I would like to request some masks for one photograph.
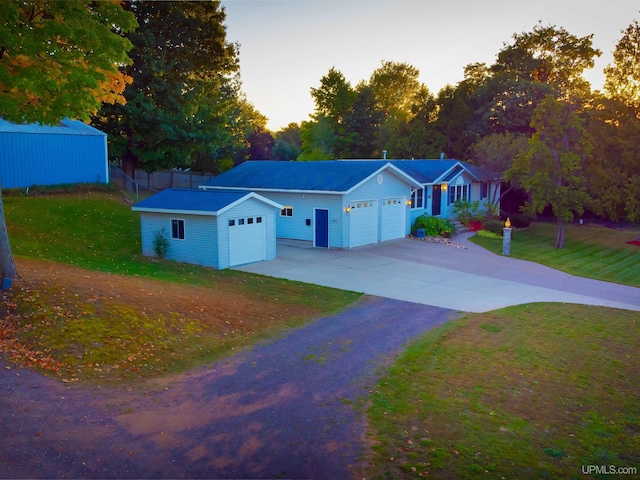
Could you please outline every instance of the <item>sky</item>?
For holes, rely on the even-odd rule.
[[[446,84],[454,85],[463,79],[463,70],[466,65],[477,62],[493,63],[505,43],[510,45],[514,33],[530,32],[540,20],[543,26],[553,25],[565,28],[569,33],[579,37],[593,34],[593,46],[603,51],[592,69],[584,74],[594,90],[602,87],[603,78],[602,69],[612,61],[612,53],[624,30],[635,20],[640,20],[640,0],[221,0],[226,12],[227,41],[239,44],[240,72],[243,92],[258,111],[268,118],[267,128],[275,132],[293,122],[308,121],[315,108],[309,89],[319,87],[321,78],[333,67],[340,71],[354,87],[362,80],[368,81],[371,75],[384,61],[405,62],[420,70],[419,80],[435,95]]]

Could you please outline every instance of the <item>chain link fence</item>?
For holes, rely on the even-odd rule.
[[[128,195],[136,203],[143,199],[149,197],[160,190],[141,185],[129,176],[124,173],[118,166],[110,162],[109,164],[110,168],[110,181]]]

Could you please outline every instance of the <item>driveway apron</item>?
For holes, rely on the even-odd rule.
[[[282,240],[278,243],[278,258],[272,261],[256,263],[237,268],[244,271],[366,293],[373,295],[470,312],[484,312],[509,306],[535,302],[562,302],[606,306],[640,311],[640,289],[628,286],[579,277],[535,263],[494,254],[470,242],[467,234],[456,235],[455,241],[461,248],[407,238],[398,239],[348,250],[311,248],[310,242]]]
[[[82,386],[69,387],[26,370],[0,365],[0,416],[3,441],[0,446],[0,476],[7,478],[303,478],[342,479],[355,477],[365,454],[365,413],[353,406],[373,389],[380,374],[406,344],[417,335],[458,316],[456,311],[390,299],[365,297],[358,304],[335,316],[319,319],[278,339],[176,378],[155,381],[145,386],[146,391],[132,390],[89,389]]]

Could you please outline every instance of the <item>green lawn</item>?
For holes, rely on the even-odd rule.
[[[625,243],[637,238],[640,234],[640,229],[612,229],[599,226],[577,225],[566,225],[565,230],[565,239],[564,248],[560,249],[553,248],[558,225],[554,223],[538,222],[526,229],[514,231],[511,246],[511,257],[528,260],[558,269],[574,275],[640,287],[640,247]],[[475,236],[470,237],[471,241],[498,254],[502,253],[502,240]]]
[[[0,293],[0,352],[9,352],[14,360],[54,373],[65,381],[90,380],[110,381],[180,371],[210,362],[232,350],[278,334],[312,319],[337,312],[358,300],[358,293],[228,270],[219,271],[198,266],[148,258],[141,254],[139,214],[134,212],[119,192],[84,192],[34,196],[9,195],[3,200],[11,245],[16,258],[60,262],[87,270],[47,275],[43,277],[27,273],[10,291]],[[104,276],[92,275],[91,271],[112,273],[113,289],[105,293]],[[146,297],[158,291],[169,298],[165,305],[157,306],[157,297]],[[137,278],[149,278],[146,283],[135,283]],[[87,278],[78,284],[77,277]],[[53,271],[63,270],[53,265]]]
[[[637,386],[640,370],[640,313],[590,306],[554,304],[529,304],[482,314],[470,315],[429,332],[410,346],[382,380],[374,393],[369,411],[370,432],[374,445],[368,477],[378,479],[423,478],[469,479],[583,478],[582,467],[590,465],[640,468],[640,391]],[[601,478],[629,478],[610,475]]]

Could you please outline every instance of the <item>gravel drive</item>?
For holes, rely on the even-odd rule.
[[[182,375],[153,381],[137,387],[116,389],[64,384],[0,360],[0,478],[304,478],[341,479],[357,477],[368,449],[365,439],[365,415],[352,405],[367,395],[384,369],[407,342],[421,333],[459,315],[456,311],[384,298],[364,297],[358,304],[337,315],[317,320],[280,338]]]

